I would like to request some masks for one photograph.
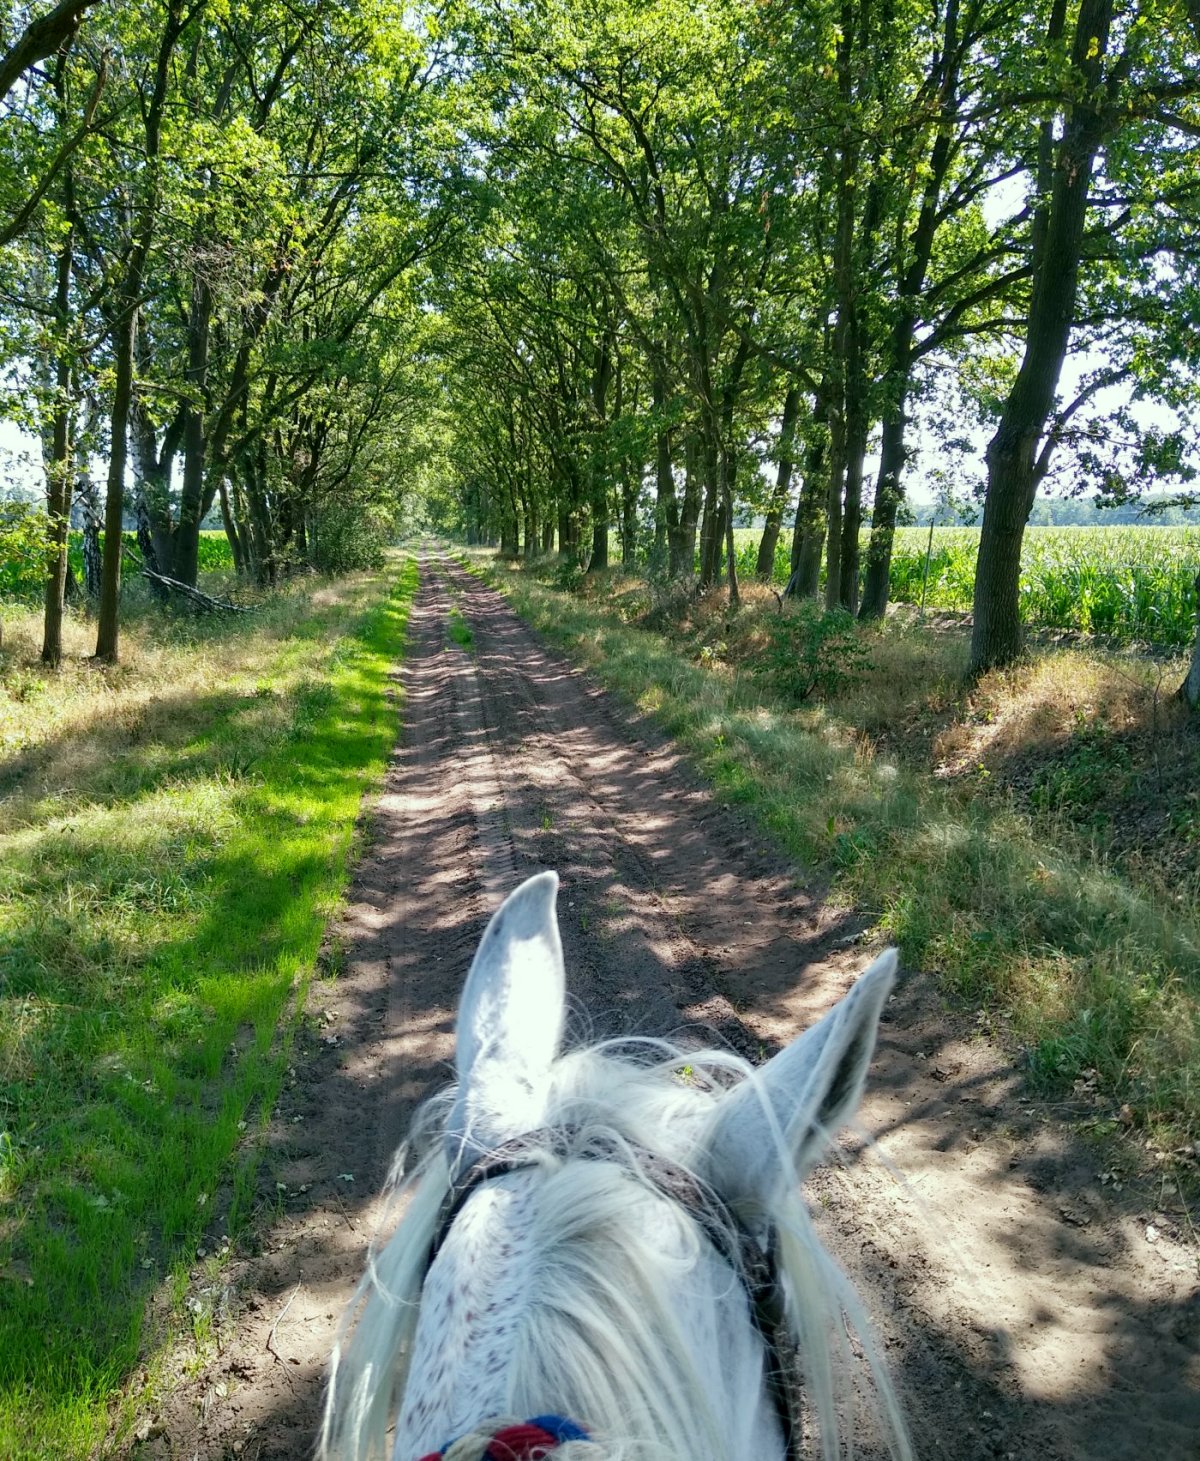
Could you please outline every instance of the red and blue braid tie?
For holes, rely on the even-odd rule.
[[[487,1461],[537,1461],[566,1441],[591,1439],[586,1430],[570,1420],[554,1415],[542,1415],[520,1424],[505,1427],[495,1432],[483,1454]],[[419,1461],[439,1461],[454,1443],[449,1441],[441,1450],[422,1457]]]

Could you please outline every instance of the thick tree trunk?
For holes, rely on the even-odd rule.
[[[1024,358],[987,453],[988,481],[977,563],[970,668],[973,674],[1014,661],[1022,650],[1022,629],[1019,605],[1019,576],[1023,536],[1038,484],[1048,466],[1053,437],[1042,443],[1067,349],[1073,320],[1092,168],[1103,137],[1105,98],[1099,86],[1101,65],[1107,44],[1113,0],[1083,0],[1077,20],[1072,59],[1081,84],[1082,98],[1074,104],[1058,148],[1049,200],[1035,226],[1034,276]]]
[[[788,390],[784,403],[780,427],[777,475],[757,555],[756,575],[760,580],[769,581],[773,575],[775,554],[781,527],[783,513],[790,491],[793,468],[793,446],[795,426],[799,411],[800,389],[794,385]]]
[[[858,616],[863,620],[881,619],[886,615],[890,594],[890,563],[899,506],[903,499],[902,473],[905,460],[905,407],[902,401],[898,411],[884,422],[880,461],[862,601]]]
[[[721,552],[722,532],[721,514],[722,504],[719,477],[719,451],[714,422],[710,420],[705,425],[700,444],[700,460],[704,483],[704,497],[700,536],[700,585],[703,590],[711,587],[717,582]]]
[[[172,55],[185,24],[197,12],[183,15],[183,0],[168,0],[167,19],[158,49],[154,88],[145,119],[145,155],[150,179],[139,206],[133,240],[112,329],[114,381],[110,421],[110,451],[96,657],[106,663],[116,663],[119,655],[119,607],[125,474],[127,461],[128,428],[133,392],[133,367],[142,287],[158,211],[158,162],[162,124]]]
[[[862,483],[868,425],[864,401],[856,393],[848,423],[844,501],[841,538],[839,604],[853,614],[857,611],[859,579]]]

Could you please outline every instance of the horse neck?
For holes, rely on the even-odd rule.
[[[577,1162],[551,1176],[539,1171],[514,1172],[481,1188],[463,1208],[426,1278],[396,1439],[395,1461],[411,1461],[497,1415],[561,1412],[602,1437],[596,1456],[636,1457],[641,1461],[695,1454],[726,1461],[753,1455],[757,1461],[780,1461],[785,1452],[780,1425],[762,1384],[766,1359],[741,1283],[700,1236],[692,1220],[673,1204],[602,1163]]]

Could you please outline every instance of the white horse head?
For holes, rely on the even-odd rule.
[[[853,1320],[873,1371],[885,1431],[896,1457],[910,1455],[898,1407],[851,1287],[816,1238],[798,1188],[802,1176],[859,1102],[880,1013],[894,980],[895,955],[884,953],[826,1018],[756,1071],[722,1052],[684,1053],[657,1042],[617,1042],[561,1054],[565,975],[555,913],[557,875],[545,872],[519,887],[492,919],[471,967],[458,1014],[455,1088],[427,1104],[415,1125],[407,1212],[393,1238],[372,1259],[334,1351],[320,1453],[328,1461],[385,1457],[394,1423],[394,1461],[417,1461],[459,1439],[451,1455],[483,1457],[486,1437],[511,1417],[568,1416],[589,1434],[554,1449],[564,1461],[609,1458],[783,1461],[800,1450],[772,1372],[783,1352],[799,1361],[806,1403],[825,1457],[836,1457],[851,1425],[845,1314]]]

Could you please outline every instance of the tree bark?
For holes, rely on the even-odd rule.
[[[701,496],[699,469],[699,442],[692,432],[687,438],[684,451],[685,461],[685,474],[684,493],[680,516],[677,552],[673,556],[673,576],[690,577],[695,571],[696,547],[696,535],[700,512]]]
[[[986,454],[988,479],[976,572],[970,670],[974,674],[1015,661],[1022,649],[1022,627],[1019,606],[1019,576],[1023,536],[1040,480],[1048,467],[1053,435],[1043,442],[1069,340],[1074,314],[1091,175],[1104,132],[1100,69],[1107,45],[1113,0],[1083,0],[1077,19],[1072,60],[1079,77],[1081,98],[1072,106],[1056,156],[1051,191],[1035,227],[1034,278],[1023,361]]]
[[[668,573],[673,577],[680,573],[679,512],[673,473],[671,433],[660,423],[666,408],[668,391],[665,366],[656,355],[651,362],[652,407],[658,424],[655,435],[655,551],[660,560],[665,551],[668,558]]]
[[[791,556],[791,576],[785,595],[792,597],[812,598],[818,595],[821,559],[824,537],[824,499],[823,483],[826,440],[823,428],[819,422],[815,422],[813,435],[806,450],[804,477],[797,505]]]
[[[47,500],[52,552],[45,589],[42,661],[55,668],[60,664],[62,656],[62,626],[68,569],[69,532],[73,475],[71,443],[71,369],[69,332],[70,318],[70,290],[73,267],[74,227],[69,221],[59,249],[56,272],[55,317],[55,399],[51,459],[48,465]]]
[[[1194,711],[1200,709],[1200,571],[1195,578],[1196,604],[1196,636],[1193,649],[1193,653],[1188,673],[1178,692],[1188,706]]]
[[[106,663],[116,663],[119,655],[119,603],[122,544],[121,538],[129,419],[132,400],[133,369],[139,309],[145,272],[154,230],[160,190],[158,168],[162,121],[168,87],[170,59],[189,16],[184,17],[182,0],[169,0],[167,20],[158,50],[154,87],[145,121],[145,156],[149,177],[137,213],[132,245],[112,327],[115,375],[110,420],[110,455],[105,512],[105,532],[96,657]]]
[[[757,554],[756,575],[760,580],[769,581],[773,575],[775,554],[781,527],[783,513],[790,491],[793,468],[793,449],[795,425],[798,417],[801,392],[798,386],[792,384],[786,395],[781,419],[778,450],[779,454],[776,480]]]
[[[184,379],[189,393],[184,406],[183,443],[183,467],[178,525],[176,529],[173,577],[194,588],[197,582],[200,526],[206,511],[205,491],[207,456],[207,380],[213,295],[208,283],[198,271],[194,277],[187,330],[188,358]]]
[[[877,479],[871,535],[869,543],[863,595],[859,613],[860,620],[876,620],[885,617],[890,596],[890,564],[899,505],[903,500],[902,474],[905,463],[905,406],[903,400],[884,422],[879,471]]]

